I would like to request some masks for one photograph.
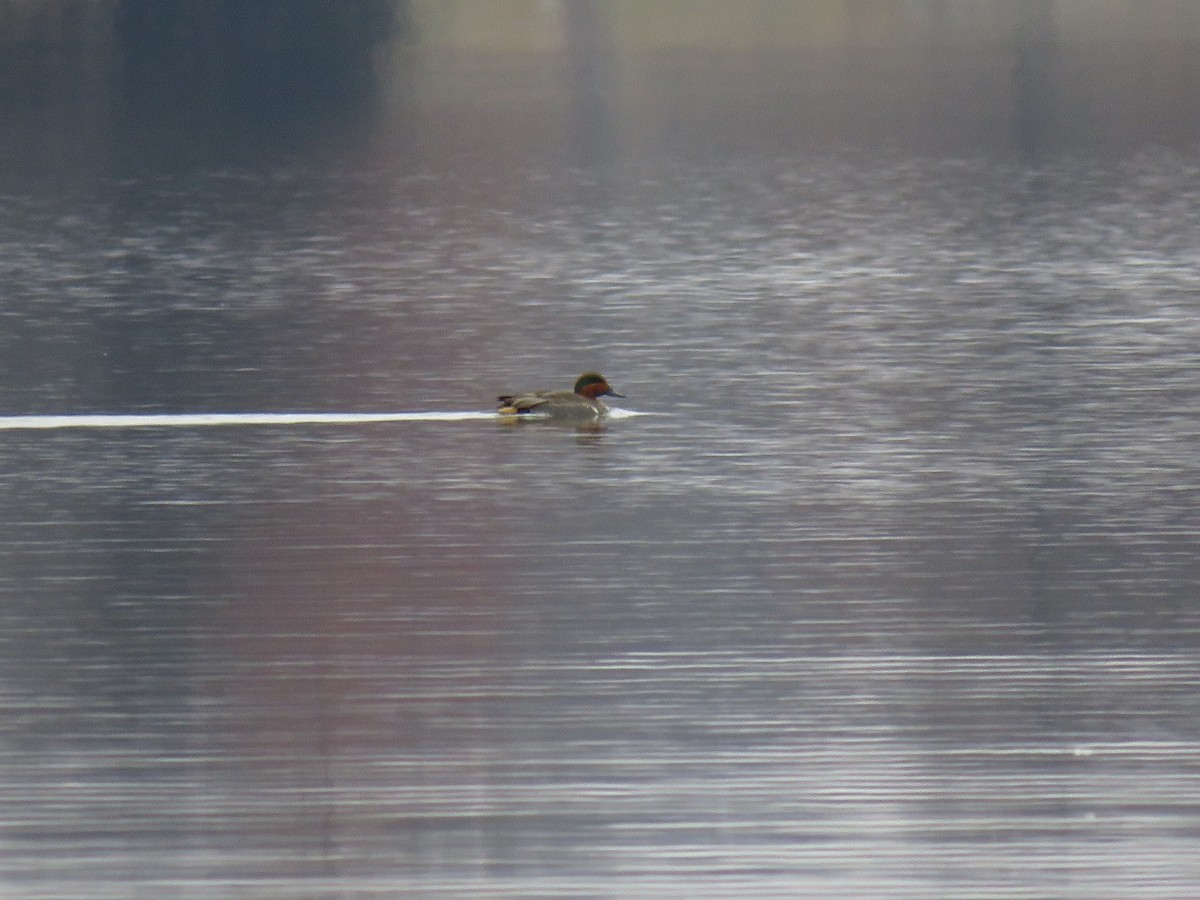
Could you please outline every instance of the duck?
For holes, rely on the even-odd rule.
[[[625,397],[610,386],[606,378],[598,372],[584,372],[576,381],[572,390],[539,390],[520,394],[499,396],[499,415],[507,417],[518,417],[533,413],[555,419],[593,420],[607,415],[609,409],[600,398],[604,396]]]

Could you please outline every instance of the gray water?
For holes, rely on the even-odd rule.
[[[359,158],[203,169],[5,194],[0,209],[0,391],[5,415],[482,412],[502,390],[568,386],[582,369],[602,369],[637,413],[585,431],[448,414],[375,422],[313,420],[0,430],[0,890],[9,897],[712,896],[1179,898],[1200,891],[1200,389],[1200,158],[1153,147],[1115,160],[1066,155],[1036,164],[978,156],[815,153],[494,170]]]

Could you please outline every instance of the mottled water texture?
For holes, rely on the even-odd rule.
[[[157,427],[6,429],[0,439],[3,753],[0,763],[0,875],[10,891],[40,896],[183,894],[725,895],[1177,897],[1197,882],[1197,420],[1197,171],[1195,159],[1163,150],[1118,162],[1029,167],[982,158],[770,158],[606,173],[518,171],[483,202],[456,200],[463,185],[447,175],[351,170],[213,171],[132,184],[105,182],[51,210],[5,203],[3,381],[10,414],[151,413]],[[488,413],[495,392],[534,380],[569,380],[584,363],[613,374],[640,415],[586,431],[497,424]],[[218,418],[221,428],[174,413],[334,412],[333,421]],[[338,421],[346,413],[431,413],[384,422]]]

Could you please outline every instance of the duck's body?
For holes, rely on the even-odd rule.
[[[540,390],[517,395],[503,395],[498,398],[500,405],[498,412],[503,416],[519,416],[534,413],[556,419],[583,420],[597,419],[607,414],[608,408],[600,398],[604,396],[625,396],[613,390],[601,374],[589,371],[578,378],[572,390]]]

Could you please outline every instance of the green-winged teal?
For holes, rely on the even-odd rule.
[[[604,396],[625,397],[611,388],[604,376],[595,372],[586,372],[576,380],[573,390],[534,391],[516,395],[503,395],[498,398],[500,405],[498,412],[503,416],[520,416],[533,413],[553,418],[576,419],[595,419],[607,414],[607,407],[600,398]]]

